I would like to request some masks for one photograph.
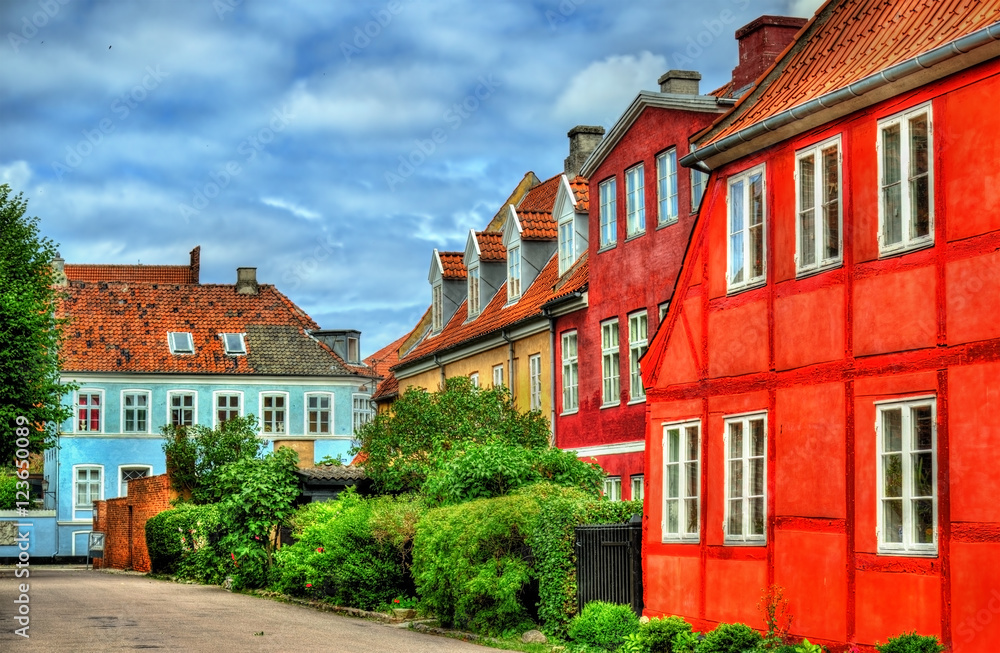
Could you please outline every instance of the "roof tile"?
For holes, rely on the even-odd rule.
[[[464,252],[439,252],[438,254],[442,268],[442,277],[445,279],[466,279],[467,273],[464,264]]]
[[[490,262],[501,262],[506,260],[506,250],[503,244],[503,235],[499,232],[488,231],[484,232],[476,232],[476,237],[480,251],[480,260]]]

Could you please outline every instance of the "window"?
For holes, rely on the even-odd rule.
[[[699,540],[700,506],[700,421],[689,421],[663,425],[664,497],[662,532],[662,540],[690,540],[695,541]]]
[[[629,169],[625,172],[626,182],[626,188],[627,238],[645,232],[644,184],[643,180],[644,172],[644,166],[640,164]]]
[[[469,376],[472,386],[477,388],[480,387],[479,378],[479,372],[472,372]]]
[[[102,432],[101,408],[102,404],[102,392],[90,390],[81,390],[78,394],[78,409],[77,432]]]
[[[358,363],[360,360],[359,338],[347,336],[348,354],[348,363]]]
[[[603,493],[606,498],[611,501],[621,501],[621,476],[609,476],[604,479],[603,486]]]
[[[630,480],[631,484],[631,500],[644,500],[644,482],[643,475],[640,474],[631,476]]]
[[[728,226],[729,230],[728,256],[729,269],[727,278],[729,291],[738,290],[762,283],[765,278],[765,218],[764,195],[764,167],[761,166],[731,178],[729,182]]]
[[[603,248],[615,244],[617,239],[616,204],[616,181],[613,177],[599,184],[599,192],[600,200],[599,211],[600,233],[600,247]]]
[[[562,335],[561,342],[562,368],[562,412],[566,413],[578,410],[578,343],[576,330]]]
[[[129,481],[147,477],[151,475],[151,466],[135,466],[131,467],[119,467],[119,496],[124,497],[128,495],[127,488]]]
[[[149,429],[148,416],[149,393],[144,391],[123,391],[122,396],[123,417],[122,422],[122,432],[131,433],[147,433]]]
[[[443,327],[443,297],[442,284],[439,282],[432,286],[432,330],[436,333],[441,331]]]
[[[194,354],[194,348],[192,334],[188,332],[168,332],[168,342],[171,353],[176,354]]]
[[[228,355],[246,355],[246,350],[244,340],[244,334],[240,333],[225,333],[220,335],[223,339],[225,354]]]
[[[841,233],[842,217],[840,197],[840,141],[839,137],[798,153],[796,166],[797,232],[796,264],[799,272],[808,272],[838,264],[841,259]]]
[[[601,324],[602,342],[602,375],[603,379],[602,404],[606,406],[618,404],[620,400],[619,341],[619,325],[617,319]]]
[[[658,155],[656,160],[657,166],[658,188],[658,221],[660,225],[671,223],[677,220],[679,215],[678,202],[677,161],[675,149],[671,149]]]
[[[540,354],[536,354],[529,357],[529,376],[530,398],[530,410],[541,410],[541,391],[542,387],[541,372],[541,359]]]
[[[709,174],[697,169],[691,168],[691,199],[692,197],[691,212],[693,213],[697,212],[699,208],[706,188],[707,182],[709,178]]]
[[[512,300],[518,298],[521,293],[521,269],[520,248],[519,244],[509,247],[508,254],[508,300]]]
[[[878,441],[879,464],[878,473],[878,553],[937,555],[937,526],[936,407],[934,397],[911,400],[880,403],[877,408],[876,434]]]
[[[218,393],[215,395],[216,415],[216,425],[222,424],[230,419],[240,417],[242,412],[242,393]]]
[[[286,395],[282,393],[267,393],[261,395],[261,403],[262,429],[264,433],[276,433],[281,434],[286,433],[286,412],[287,402]]]
[[[889,254],[933,243],[933,203],[931,141],[932,136],[930,104],[917,108],[879,122],[879,145],[880,203],[879,207],[880,227],[880,253]]]
[[[332,402],[330,394],[326,394],[310,393],[305,395],[306,401],[306,433],[312,435],[328,435],[332,433],[331,427],[332,423]]]
[[[169,392],[169,423],[176,427],[180,427],[191,426],[195,424],[196,404],[196,394],[193,392]]]
[[[659,305],[658,310],[658,323],[662,324],[669,310],[670,302],[668,301]]]
[[[766,535],[765,527],[766,517],[766,416],[762,414],[734,417],[725,420],[725,445],[726,457],[725,480],[725,518],[724,527],[726,543],[739,544],[764,544]]]
[[[480,270],[478,264],[469,266],[467,275],[468,287],[468,317],[473,318],[479,315],[480,311]]]
[[[352,398],[352,425],[353,429],[352,433],[356,434],[362,426],[368,423],[372,417],[372,411],[370,399],[369,395],[361,395],[355,394]]]
[[[631,399],[643,399],[645,395],[640,368],[640,360],[647,349],[647,313],[643,312],[629,316],[630,392]]]
[[[499,387],[505,385],[504,380],[503,365],[501,364],[493,367],[492,371],[493,387]]]
[[[102,499],[102,468],[99,466],[75,467],[75,507],[79,509],[91,509],[93,501]]]
[[[576,259],[574,221],[571,213],[568,218],[560,222],[558,228],[559,269],[560,275],[572,266]]]

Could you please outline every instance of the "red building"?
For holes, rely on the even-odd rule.
[[[697,150],[681,163],[712,171],[670,309],[643,362],[650,424],[645,463],[649,477],[644,538],[645,604],[649,615],[681,615],[705,630],[720,621],[763,625],[756,605],[765,587],[784,586],[795,633],[844,651],[853,642],[863,649],[907,630],[938,636],[955,652],[994,651],[1000,638],[1000,513],[994,469],[1000,462],[1000,432],[990,416],[1000,411],[1000,324],[991,313],[1000,285],[1000,196],[997,190],[1000,122],[1000,1],[830,0],[732,111],[696,137]]]

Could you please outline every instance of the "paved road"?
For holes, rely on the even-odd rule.
[[[262,651],[285,652],[328,651],[340,653],[453,653],[481,651],[485,648],[468,643],[246,595],[230,593],[218,587],[169,583],[140,576],[71,569],[32,568],[29,580],[30,640],[12,633],[19,625],[14,621],[19,584],[26,580],[14,578],[12,568],[0,568],[0,651],[14,653],[22,651],[107,651],[154,649],[189,651]]]

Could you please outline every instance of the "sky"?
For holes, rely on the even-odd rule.
[[[561,172],[568,149],[567,132],[577,124],[611,127],[640,90],[658,90],[657,78],[671,68],[701,71],[703,93],[725,84],[738,60],[734,31],[762,14],[810,17],[821,0],[674,0],[646,1],[550,0],[477,2],[473,0],[282,0],[3,0],[0,13],[0,180],[28,199],[28,214],[39,217],[43,235],[55,241],[67,263],[187,264],[190,249],[200,244],[202,283],[235,283],[237,267],[256,267],[258,282],[274,284],[326,329],[361,329],[363,355],[368,355],[411,330],[431,301],[427,276],[433,250],[463,250],[469,229],[483,229],[528,170],[543,180]]]

